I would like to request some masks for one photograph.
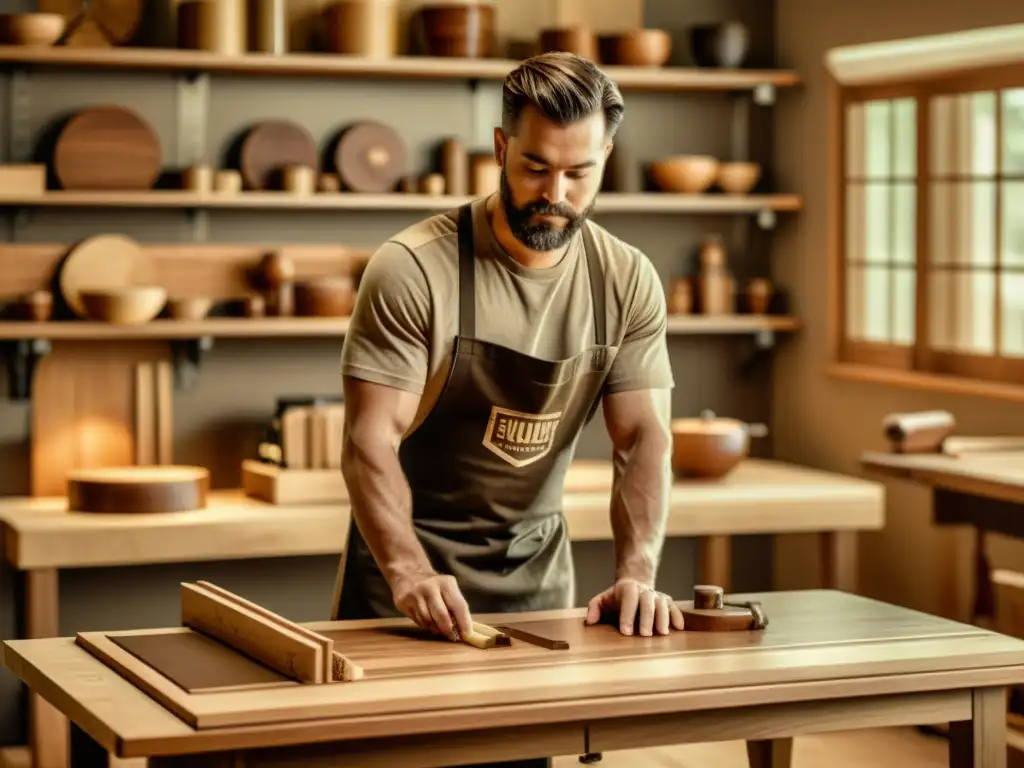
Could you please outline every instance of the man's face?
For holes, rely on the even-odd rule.
[[[601,183],[604,167],[611,145],[606,136],[604,115],[600,112],[582,121],[566,126],[560,126],[546,119],[534,107],[528,107],[521,116],[518,135],[507,138],[499,128],[496,132],[496,149],[501,167],[501,202],[511,230],[518,240],[533,251],[555,250],[567,244],[591,214]]]

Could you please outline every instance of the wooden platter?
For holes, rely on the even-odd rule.
[[[71,470],[67,475],[68,506],[70,511],[106,514],[152,514],[205,509],[209,483],[209,471],[201,467],[173,466],[128,466]]]
[[[335,152],[335,164],[345,190],[357,193],[384,193],[394,190],[398,182],[408,171],[408,154],[400,135],[391,127],[379,122],[366,120],[348,127],[342,134]]]
[[[302,126],[288,120],[268,120],[260,123],[248,131],[242,143],[240,158],[240,170],[245,188],[252,190],[267,190],[281,187],[281,171],[287,166],[302,166],[318,170],[319,166],[316,144],[311,134]]]
[[[129,109],[115,106],[101,106],[82,109],[60,130],[52,160],[55,175],[64,189],[79,191],[138,191],[152,189],[160,175],[162,166],[162,150],[159,138],[149,123]]]

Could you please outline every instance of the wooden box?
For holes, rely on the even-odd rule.
[[[347,502],[349,498],[347,487],[340,469],[288,469],[255,460],[243,460],[242,465],[242,488],[246,496],[279,505],[310,504]]]

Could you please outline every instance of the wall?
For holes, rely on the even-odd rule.
[[[287,115],[324,139],[351,118],[373,117],[399,127],[417,165],[424,166],[433,143],[452,133],[489,148],[491,128],[497,119],[498,84],[485,85],[476,98],[463,83],[269,80],[217,77],[211,83],[211,113],[206,139],[215,159],[225,143],[252,119]],[[216,487],[236,487],[241,459],[253,456],[262,427],[269,418],[279,395],[337,391],[340,339],[315,341],[219,340],[202,367],[196,388],[175,394],[175,460],[209,466]],[[300,621],[326,618],[336,567],[335,557],[81,571],[62,574],[60,633],[177,624],[178,582],[202,578],[219,583]],[[673,401],[675,415],[695,415],[705,408],[746,420],[770,422],[770,359],[746,371],[752,340],[742,337],[670,337],[669,345],[678,384]],[[725,157],[744,151],[731,145],[731,129],[738,102],[727,95],[627,94],[628,115],[618,141],[620,158],[637,162],[676,152],[710,153]],[[28,119],[40,131],[63,113],[87,103],[109,100],[136,109],[155,125],[172,168],[177,158],[176,82],[168,75],[65,72],[33,75]],[[613,215],[597,221],[647,252],[665,280],[689,271],[702,236],[720,231],[731,249],[730,264],[740,280],[769,270],[764,237],[753,237],[751,219],[717,216]],[[340,242],[370,248],[389,234],[419,219],[422,213],[211,211],[210,242]],[[39,210],[7,231],[19,241],[70,242],[97,232],[119,231],[145,242],[189,241],[193,232],[187,215],[173,210]],[[755,0],[687,3],[687,13],[679,13],[677,0],[647,0],[646,24],[677,30],[675,64],[688,62],[683,30],[692,23],[739,17],[755,29],[754,62],[771,65],[773,37],[771,3]],[[28,406],[7,401],[0,390],[0,495],[28,493]],[[767,589],[771,574],[770,545],[758,536],[736,542],[736,588]],[[612,546],[598,543],[576,548],[580,601],[605,588],[612,574]],[[691,541],[672,541],[666,549],[661,585],[684,594],[695,578],[695,549]],[[24,739],[19,686],[11,675],[0,671],[0,745]],[[0,638],[16,636],[15,573],[0,569]],[[608,457],[608,441],[599,415],[580,442],[580,457]],[[640,176],[633,172],[627,184],[637,190]],[[755,449],[767,456],[770,439]],[[8,145],[0,131],[0,148]]]
[[[805,80],[802,94],[785,99],[779,111],[776,132],[776,166],[783,186],[802,191],[806,210],[786,227],[778,240],[773,262],[780,280],[792,289],[796,313],[807,320],[806,330],[778,356],[773,403],[777,457],[835,471],[862,475],[857,458],[863,450],[884,450],[880,422],[888,412],[940,408],[954,412],[962,434],[1012,434],[1024,431],[1024,406],[1005,402],[908,390],[831,379],[824,374],[827,353],[826,318],[830,296],[827,290],[826,78],[823,58],[827,50],[837,46],[1019,22],[1024,18],[1019,0],[976,0],[968,4],[947,0],[866,0],[856,3],[824,3],[819,0],[777,0],[776,44],[780,65],[796,68]],[[969,541],[963,531],[937,531],[930,523],[930,497],[926,491],[898,481],[888,482],[887,529],[861,537],[862,590],[867,594],[931,612],[943,614],[950,570],[967,566]],[[781,588],[803,583],[817,565],[809,539],[786,536],[775,546],[776,585]],[[999,539],[990,546],[994,564],[1020,562],[1024,550]]]

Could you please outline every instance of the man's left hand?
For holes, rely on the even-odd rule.
[[[623,635],[632,635],[635,631],[642,636],[667,635],[671,630],[684,630],[684,619],[680,609],[669,596],[654,590],[652,586],[633,579],[620,579],[611,587],[589,601],[586,623],[592,626],[600,621],[602,613],[618,609],[619,630]]]

